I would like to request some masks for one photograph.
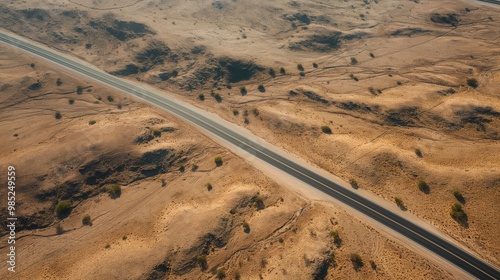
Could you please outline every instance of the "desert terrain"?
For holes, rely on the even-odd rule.
[[[352,183],[353,187],[367,190],[394,204],[396,197],[402,202],[402,210],[416,215],[493,264],[500,265],[499,217],[500,189],[500,91],[500,19],[497,7],[472,1],[208,1],[53,1],[7,2],[0,4],[0,27],[85,60],[113,74],[155,86],[251,130],[255,134]],[[333,204],[308,200],[278,184],[177,119],[109,90],[61,73],[58,69],[13,50],[2,48],[2,132],[8,136],[1,141],[2,164],[14,163],[31,173],[19,175],[32,187],[23,199],[24,235],[19,246],[41,254],[25,258],[22,277],[56,278],[66,274],[68,279],[112,277],[201,279],[220,276],[216,271],[223,269],[228,278],[240,274],[242,279],[309,279],[318,275],[326,279],[422,278],[441,279],[453,276]],[[54,207],[60,199],[72,201],[72,212],[62,220],[54,214]],[[115,183],[123,187],[123,194],[114,200],[104,191]],[[349,258],[358,251],[366,263],[356,272]],[[453,204],[461,204],[467,216],[454,219],[449,213]],[[339,247],[329,235],[331,230],[340,232],[343,241]],[[88,213],[93,219],[92,227],[82,226],[82,216]],[[222,167],[214,167],[215,156],[223,157]],[[245,233],[242,224],[250,225],[250,233]],[[265,205],[264,210],[256,206],[256,199]],[[166,161],[160,166],[154,164],[158,158]],[[64,234],[54,234],[60,224]],[[214,185],[210,192],[205,185],[210,182]],[[336,262],[326,261],[332,253]],[[377,265],[372,270],[369,260]]]

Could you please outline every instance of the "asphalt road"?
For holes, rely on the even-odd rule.
[[[83,75],[132,95],[167,111],[199,127],[252,154],[256,157],[268,163],[351,207],[410,239],[433,252],[478,279],[500,279],[500,271],[492,266],[465,251],[393,212],[359,195],[353,190],[349,190],[314,172],[260,145],[208,118],[172,100],[153,91],[148,90],[89,66],[38,46],[15,38],[0,32],[0,41],[78,72]]]

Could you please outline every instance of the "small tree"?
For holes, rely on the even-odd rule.
[[[332,132],[331,128],[330,127],[325,125],[326,126],[321,126],[321,129],[323,133],[327,134],[331,134]]]
[[[465,199],[460,191],[456,190],[453,193],[454,196],[459,202],[464,203],[465,201]]]
[[[92,226],[92,221],[90,215],[86,214],[88,215],[85,215],[82,219],[82,224],[88,226]]]
[[[372,53],[369,54],[371,58],[375,58],[375,55]]]
[[[217,166],[221,166],[223,163],[222,158],[220,156],[216,156],[218,157],[215,157],[214,161],[216,165]]]
[[[258,117],[260,113],[258,109],[256,108],[255,107],[252,111],[253,115],[257,117],[257,115]]]
[[[350,259],[351,261],[355,270],[358,271],[361,267],[365,266],[364,265],[363,261],[360,255],[356,253],[352,253]]]

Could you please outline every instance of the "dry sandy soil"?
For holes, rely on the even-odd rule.
[[[500,91],[500,18],[497,8],[472,1],[246,1],[89,1],[20,2],[0,4],[1,27],[75,55],[115,74],[145,82],[170,91],[198,106],[248,128],[261,137],[309,161],[390,201],[399,196],[409,211],[419,216],[492,263],[500,265],[500,216],[497,211],[500,200]],[[67,194],[51,190],[46,181],[70,190],[75,171],[98,156],[123,151],[123,138],[139,155],[167,140],[175,167],[211,146],[202,146],[193,132],[182,132],[185,126],[165,115],[116,95],[114,102],[107,102],[105,90],[92,87],[90,92],[75,96],[75,104],[70,106],[58,93],[33,98],[27,89],[27,100],[54,98],[52,102],[38,104],[36,110],[20,102],[24,116],[44,111],[46,124],[30,123],[33,127],[54,125],[54,102],[61,102],[62,122],[75,119],[59,137],[39,134],[40,129],[22,128],[27,138],[0,143],[2,149],[18,150],[10,156],[27,158],[29,163],[55,168],[60,153],[64,154],[67,169],[48,172],[33,168],[33,182],[43,195],[40,209],[53,205],[53,196],[70,195],[86,201],[108,198],[87,185],[77,184],[81,190]],[[217,257],[209,257],[209,269],[223,263],[228,271],[255,276],[268,270],[265,278],[296,268],[278,257],[309,259],[317,255],[302,256],[287,250],[303,250],[302,246],[308,246],[315,235],[310,233],[305,240],[294,238],[297,246],[280,248],[275,241],[262,257],[266,243],[238,244],[254,252],[239,255],[227,244],[218,249]],[[366,264],[361,273],[352,273],[352,265],[338,261],[338,267],[329,269],[331,277],[402,278],[393,273],[412,271],[409,253],[399,259],[405,262],[396,266],[387,253],[374,252],[370,238],[366,253],[378,263],[383,256],[390,262],[383,274],[371,272]],[[50,90],[73,90],[78,82],[54,86],[55,77],[28,66],[30,58],[22,65],[23,75],[13,74],[11,84],[25,88],[38,80],[52,79]],[[289,206],[288,218],[301,209],[301,203],[310,207],[306,218],[321,228],[333,208],[301,200]],[[158,118],[178,129],[145,145],[133,145],[134,139],[147,130],[161,128],[164,124],[148,123],[150,118]],[[270,183],[249,183],[242,177],[230,179],[211,175],[216,180],[226,181],[228,194],[248,184],[254,192],[273,193]],[[244,162],[232,157],[231,172],[254,179]],[[460,222],[450,217],[450,206],[455,203],[462,203],[468,218]],[[124,184],[149,185],[148,180],[127,173],[124,179],[112,177]],[[188,172],[177,174],[179,188],[200,174]],[[72,142],[85,155],[77,160],[65,149]],[[249,256],[254,271],[233,266]],[[211,150],[202,156],[208,169],[217,153]],[[65,135],[72,132],[84,133],[85,144]],[[58,220],[40,215],[35,220],[53,226]],[[425,263],[431,278],[447,277]],[[12,134],[23,125],[10,123],[3,126]],[[163,251],[184,253],[191,244],[180,249],[165,247]],[[73,226],[81,224],[81,216],[70,216],[64,223],[73,219]],[[296,232],[308,231],[309,221],[303,221]],[[162,210],[173,199],[171,195],[159,203]],[[465,199],[458,202],[452,193],[458,189]],[[399,252],[396,245],[384,239],[384,249],[394,245],[393,252]],[[180,261],[179,255],[163,255],[164,259]],[[313,229],[319,241],[328,233]],[[358,243],[368,242],[361,232],[352,233],[359,236]],[[426,277],[422,269],[415,267],[416,277]],[[429,189],[419,190],[418,181],[425,181]],[[331,135],[320,131],[325,124],[332,129]],[[344,261],[353,249],[345,244]],[[182,193],[188,205],[193,193]],[[313,268],[297,267],[297,275]],[[51,148],[30,148],[34,142]],[[66,142],[55,147],[48,139]],[[109,202],[124,200],[129,189],[125,186],[123,197]],[[156,243],[149,241],[142,248],[150,248]],[[87,125],[91,117],[97,121],[94,126]],[[121,155],[119,160],[137,160]],[[14,86],[1,90],[13,93]],[[345,231],[346,224],[336,216]],[[102,126],[98,133],[89,130]],[[96,246],[103,255],[102,243]],[[29,80],[23,73],[34,74]],[[52,133],[62,130],[56,125]],[[228,249],[229,255],[218,255]],[[137,197],[153,193],[145,191]],[[208,179],[201,179],[201,188]],[[275,229],[265,229],[267,235]],[[86,102],[84,107],[76,98]]]

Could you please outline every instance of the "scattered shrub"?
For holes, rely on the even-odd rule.
[[[85,48],[88,49],[89,49],[93,46],[89,43],[87,43],[86,45],[85,43]]]
[[[368,54],[371,56],[369,57],[375,58],[375,55],[372,53]]]
[[[363,268],[364,264],[360,255],[356,253],[352,253],[350,259],[351,261],[355,270],[358,271],[362,266]]]
[[[111,247],[109,243],[108,242],[105,246],[106,249],[109,249]]]
[[[420,180],[418,183],[418,187],[420,191],[425,192],[423,193],[428,194],[430,192],[430,188],[428,184],[423,180]]]
[[[351,64],[351,65],[355,65],[358,64],[358,60],[354,57],[352,57],[350,58]]]
[[[318,64],[316,63],[314,63],[312,64],[313,68],[318,68]]]
[[[85,215],[82,219],[82,224],[88,226],[92,226],[92,221],[90,215],[86,214],[88,215]]]
[[[451,216],[456,220],[460,222],[464,222],[467,218],[467,216],[465,212],[464,212],[461,204],[459,203],[454,203],[451,207]]]
[[[57,119],[61,119],[62,117],[61,113],[60,112],[56,112],[55,114],[55,118]]]
[[[217,271],[216,278],[218,279],[222,279],[226,278],[226,273],[224,269],[222,268],[218,270]]]
[[[468,85],[473,88],[477,88],[479,86],[478,81],[474,78],[469,78],[471,79],[467,79],[467,85]]]
[[[58,86],[62,85],[62,81],[59,77],[56,81],[56,85]]]
[[[257,117],[257,115],[258,117],[260,113],[258,109],[256,108],[255,107],[252,111],[253,115]]]
[[[305,77],[305,72],[301,71],[300,73],[299,71],[299,75],[303,77],[304,75]]]
[[[274,78],[276,75],[275,70],[271,68],[269,70],[269,75]]]
[[[243,223],[242,225],[245,233],[249,233],[250,231],[250,227],[248,223],[247,222],[243,222]]]
[[[80,85],[79,84],[76,88],[76,93],[78,94],[82,94],[83,92],[83,87]]]
[[[218,101],[218,103],[222,102],[222,98],[219,93],[215,93],[214,96],[213,96],[217,103]]]
[[[327,134],[331,134],[332,132],[331,128],[330,127],[325,125],[326,126],[321,126],[321,129],[323,133]]]
[[[423,156],[423,155],[420,149],[416,148],[418,149],[415,149],[415,154],[420,158],[424,157]]]
[[[177,77],[179,73],[178,70],[173,70],[172,73],[172,77]]]
[[[233,115],[236,116],[238,116],[239,115],[239,111],[236,109],[233,110]]]
[[[280,69],[280,74],[282,75],[286,75],[286,71],[282,66]]]
[[[121,187],[118,185],[113,185],[109,187],[107,191],[111,198],[117,198],[121,196]]]
[[[453,193],[454,196],[459,202],[464,203],[465,201],[465,199],[460,191],[456,190]]]
[[[198,99],[202,101],[206,100],[205,99],[205,98],[204,94],[200,93],[198,96]]]
[[[64,229],[63,228],[59,223],[56,227],[56,234],[59,235],[60,235],[64,233]]]
[[[109,95],[108,94],[107,99],[109,102],[113,102],[114,100],[115,99],[111,96]]]
[[[405,207],[404,204],[403,200],[399,197],[395,197],[394,200],[397,205],[401,208],[404,208]]]
[[[74,103],[74,99],[69,99],[68,101],[70,105],[73,105]]]
[[[304,71],[304,66],[303,68],[302,64],[298,64],[297,67],[298,70],[300,71]]]
[[[248,125],[249,123],[249,119],[245,117],[244,120],[244,124]]]
[[[35,68],[35,63],[31,63],[30,66],[31,68]]]
[[[261,92],[265,92],[266,91],[264,85],[263,86],[262,84],[258,86],[258,90]]]
[[[180,172],[184,172],[185,170],[185,165],[184,164],[180,164],[179,166],[179,170]]]
[[[207,263],[207,259],[206,255],[199,255],[196,260],[198,265],[200,266],[202,270],[206,270],[208,268]]]
[[[369,261],[371,267],[373,270],[377,270],[377,267],[376,263],[372,260]]]
[[[122,238],[122,240],[127,240],[127,236],[125,235],[123,235]]]
[[[240,93],[243,95],[247,94],[247,90],[245,86],[241,86],[243,87],[240,87]]]
[[[71,202],[67,200],[60,200],[57,204],[55,208],[55,211],[58,216],[64,216],[70,213],[71,209]]]
[[[211,184],[209,181],[206,185],[208,191],[211,191],[213,188],[212,184]]]
[[[350,182],[352,188],[357,189],[359,188],[359,186],[356,180],[355,179],[351,179]]]
[[[342,241],[339,235],[338,231],[334,230],[331,230],[330,233],[330,237],[333,238],[334,243],[339,247],[341,245]]]
[[[93,125],[97,122],[94,120],[90,120],[89,123],[89,125]]]
[[[161,137],[161,131],[159,130],[154,130],[153,132],[153,136],[156,137]]]
[[[222,158],[220,156],[216,156],[218,157],[215,157],[214,161],[216,165],[217,166],[221,166],[223,163]]]
[[[192,164],[191,169],[191,171],[196,172],[198,170],[199,166],[196,164]]]

